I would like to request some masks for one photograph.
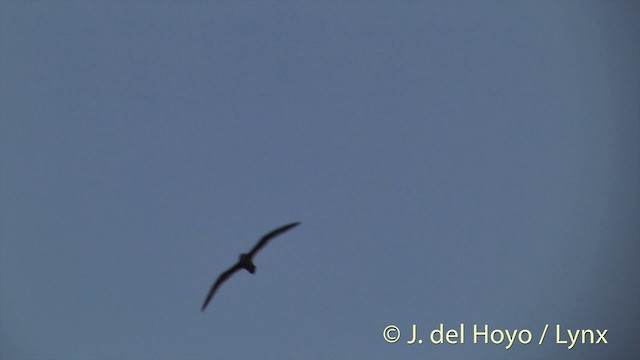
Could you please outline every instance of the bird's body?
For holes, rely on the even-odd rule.
[[[268,241],[277,236],[300,224],[299,222],[293,222],[295,223],[288,224],[278,228],[264,235],[252,249],[249,253],[244,253],[240,254],[238,262],[230,268],[221,274],[211,288],[204,302],[201,310],[203,311],[211,300],[220,285],[236,272],[241,269],[246,269],[249,273],[254,274],[256,270],[256,266],[253,262],[253,258],[258,251],[265,246]]]
[[[238,262],[243,269],[245,269],[252,274],[254,274],[256,269],[256,267],[248,253],[246,254],[242,253],[244,254],[240,254],[239,258],[239,262]]]

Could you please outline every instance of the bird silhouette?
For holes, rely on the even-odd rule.
[[[283,233],[300,224],[300,222],[293,222],[295,223],[288,224],[278,228],[264,235],[252,249],[247,253],[240,254],[238,262],[221,274],[211,288],[203,304],[201,311],[204,311],[207,306],[220,286],[236,272],[241,269],[245,269],[252,274],[256,272],[256,267],[252,260],[256,253],[266,245],[273,238]]]

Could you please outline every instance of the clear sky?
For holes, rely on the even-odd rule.
[[[634,358],[640,351],[640,31],[639,2],[342,1],[248,2],[0,1],[0,359],[418,359],[614,359]],[[224,284],[204,313],[199,309],[214,279],[269,230],[295,220],[303,224],[271,242],[255,259],[257,274],[241,272]],[[492,329],[531,331],[531,343],[473,344],[473,324]],[[442,323],[445,331],[465,324],[464,344],[432,344],[428,334]],[[578,343],[569,351],[567,330],[605,331],[607,344]],[[387,344],[382,331],[391,324],[400,328],[400,341]],[[423,343],[410,345],[413,323]],[[550,327],[542,345],[537,345],[546,323]]]

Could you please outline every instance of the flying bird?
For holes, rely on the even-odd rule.
[[[300,224],[300,222],[293,222],[295,223],[288,224],[278,228],[264,235],[252,249],[249,253],[240,254],[238,262],[220,275],[216,281],[212,286],[203,304],[201,311],[204,311],[206,307],[220,286],[236,272],[241,269],[245,269],[252,274],[256,272],[256,267],[252,260],[256,253],[266,245],[273,238],[283,233]]]

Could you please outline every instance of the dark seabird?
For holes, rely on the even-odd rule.
[[[230,268],[221,274],[211,288],[204,302],[201,310],[204,311],[204,310],[214,295],[218,288],[236,272],[241,269],[245,269],[252,274],[256,272],[256,267],[252,260],[256,253],[267,244],[270,240],[279,235],[300,224],[299,222],[295,222],[276,229],[264,235],[252,249],[249,253],[240,254],[238,262]]]

